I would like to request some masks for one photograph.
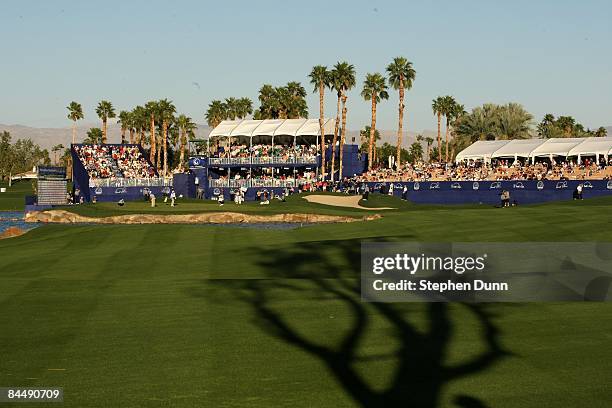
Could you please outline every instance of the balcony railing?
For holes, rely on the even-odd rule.
[[[209,165],[221,165],[236,164],[240,165],[259,164],[317,164],[318,156],[282,157],[284,156],[271,156],[269,157],[245,157],[229,158],[225,157],[221,158],[213,157],[209,157]]]
[[[112,178],[98,179],[90,178],[89,183],[91,187],[138,187],[142,186],[151,187],[158,187],[173,186],[173,178]]]
[[[296,187],[301,183],[307,180],[285,179],[267,179],[253,178],[251,179],[213,179],[209,180],[209,186],[212,188],[239,188],[244,187],[249,188],[253,187],[254,188],[267,187],[271,188],[276,187]]]

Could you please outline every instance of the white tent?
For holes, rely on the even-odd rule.
[[[510,141],[492,154],[491,158],[514,158],[515,160],[519,157],[526,158],[530,157],[531,153],[537,148],[547,141],[544,139],[518,139]]]
[[[586,140],[586,138],[552,138],[548,139],[538,147],[531,152],[530,157],[535,160],[535,157],[547,157],[562,156],[567,157],[570,151]]]
[[[209,137],[229,137],[244,136],[248,137],[259,136],[320,136],[319,119],[277,119],[255,120],[245,119],[243,120],[231,120],[223,121],[210,132]],[[333,119],[324,119],[324,131],[325,135],[330,135],[334,133],[334,129],[335,123]]]
[[[582,156],[595,156],[599,161],[599,156],[603,156],[607,159],[610,154],[612,154],[612,137],[588,137],[581,143],[573,148],[568,152],[568,156],[577,156],[580,162]]]
[[[462,161],[469,160],[479,160],[490,161],[493,154],[499,149],[510,142],[507,140],[493,140],[491,141],[478,141],[474,143],[462,151],[457,155],[455,160],[457,163]]]
[[[609,157],[612,153],[612,137],[589,137],[587,138],[561,138],[539,139],[528,139],[485,141],[478,141],[468,147],[458,154],[455,161],[458,162],[471,159],[489,161],[493,158],[519,158],[517,157],[529,158],[534,162],[536,157],[547,157],[552,158],[556,156],[569,157],[578,157],[579,162],[583,156],[595,156],[598,161],[600,156]]]

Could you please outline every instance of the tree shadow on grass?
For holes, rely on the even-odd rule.
[[[479,325],[479,333],[484,349],[480,354],[459,365],[449,365],[445,363],[453,331],[453,322],[449,315],[449,306],[445,303],[430,303],[426,305],[427,330],[418,329],[410,319],[415,309],[407,304],[379,303],[366,303],[361,300],[359,272],[360,240],[343,241],[317,241],[263,252],[259,249],[252,254],[266,272],[266,278],[243,281],[242,291],[237,292],[251,305],[258,323],[265,332],[301,349],[323,362],[346,392],[359,405],[365,407],[435,407],[439,405],[442,388],[450,382],[486,370],[509,353],[500,345],[499,332],[493,322],[494,314],[486,304],[462,304],[475,318]],[[330,338],[323,341],[315,335],[307,335],[296,316],[291,317],[279,300],[287,299],[287,296],[314,301],[334,300],[347,307],[351,314],[350,327],[340,334],[335,344],[330,344]],[[372,323],[374,319],[385,321],[390,328],[389,336],[399,343],[393,352],[364,358],[359,349],[368,333],[374,330]],[[371,383],[355,366],[371,360],[392,361],[393,371],[387,384],[382,388]],[[473,396],[457,394],[452,401],[459,407],[486,407],[485,403]]]

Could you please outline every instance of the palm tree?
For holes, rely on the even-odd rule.
[[[403,57],[396,57],[391,64],[388,65],[386,69],[389,76],[389,84],[395,89],[399,91],[398,125],[396,161],[396,168],[400,169],[401,163],[401,151],[403,132],[403,123],[405,91],[411,89],[416,76],[416,72],[413,67],[411,62]]]
[[[157,148],[155,132],[155,126],[156,118],[158,115],[158,103],[155,101],[150,101],[146,103],[144,108],[149,119],[150,131],[150,162],[154,164],[155,160],[156,152]]]
[[[498,129],[496,137],[499,139],[505,139],[509,140],[514,139],[525,139],[531,137],[531,125],[533,117],[530,113],[526,111],[522,105],[515,103],[509,103],[499,107],[496,111],[496,121]]]
[[[373,162],[374,135],[376,128],[376,113],[377,105],[381,100],[390,98],[389,97],[387,90],[388,89],[385,77],[379,73],[375,73],[371,74],[367,74],[361,95],[366,101],[371,99],[371,118],[370,133],[368,153],[368,170],[371,170]]]
[[[212,100],[205,114],[205,118],[209,127],[214,128],[218,126],[222,121],[227,119],[227,110],[225,104],[219,100]]]
[[[169,124],[174,121],[174,114],[176,113],[176,109],[172,102],[165,99],[161,99],[158,103],[159,114],[162,121],[162,136],[163,158],[163,173],[165,177],[168,174],[167,169],[167,151],[168,129]]]
[[[225,103],[224,104],[225,106],[226,118],[230,120],[235,120],[238,115],[238,101],[235,97],[230,97],[225,99]]]
[[[409,151],[409,155],[412,157],[413,163],[415,163],[420,159],[422,159],[423,152],[423,148],[420,142],[413,142],[410,147]]]
[[[360,138],[361,144],[360,148],[361,152],[363,152],[367,150],[369,145],[370,131],[371,127],[369,126],[365,126],[360,132]],[[381,141],[381,136],[379,131],[380,130],[376,129],[374,135],[375,145],[380,139]]]
[[[347,109],[346,105],[347,97],[347,91],[353,88],[356,84],[356,74],[353,64],[341,63],[337,70],[340,82],[342,109],[342,122],[340,139],[339,166],[339,175],[338,180],[343,179],[343,153],[346,135]]]
[[[434,139],[430,137],[426,137],[425,139],[427,146],[427,158],[428,162],[430,161],[431,157],[431,147],[433,143]]]
[[[119,118],[118,123],[120,123],[121,127],[121,144],[125,144],[126,143],[125,134],[128,128],[131,128],[130,120],[131,120],[130,116],[130,112],[123,110],[119,112],[118,117]]]
[[[259,91],[258,99],[260,102],[260,107],[255,113],[255,119],[274,119],[279,117],[279,105],[278,90],[269,84],[264,84]]]
[[[98,116],[102,121],[103,126],[102,129],[103,133],[102,140],[102,144],[107,144],[107,119],[115,117],[115,112],[111,102],[105,100],[101,100],[96,108],[96,112]]]
[[[139,105],[135,107],[132,111],[132,121],[133,127],[136,132],[136,138],[135,142],[141,145],[146,142],[144,135],[149,121],[149,116],[147,111],[144,107]]]
[[[594,132],[594,136],[597,137],[606,137],[607,135],[607,129],[604,127],[600,127]]]
[[[253,113],[253,105],[252,101],[248,98],[246,97],[242,97],[244,98],[239,98],[236,103],[236,110],[237,116],[239,119],[243,119],[247,116]]]
[[[293,81],[290,82],[284,87],[279,88],[283,97],[279,99],[286,118],[292,119],[301,118],[308,118],[308,110],[306,100],[307,92],[300,82]]]
[[[178,168],[183,171],[185,160],[184,162],[185,154],[185,148],[187,144],[188,135],[192,135],[197,126],[192,120],[191,118],[181,113],[176,120],[176,124],[179,130],[180,136],[180,156]]]
[[[68,112],[68,118],[73,121],[72,132],[72,144],[76,143],[76,124],[77,120],[80,120],[84,118],[84,116],[81,104],[73,101],[67,106]]]
[[[454,116],[457,109],[457,103],[453,97],[449,95],[442,97],[442,112],[446,119],[445,138],[445,162],[448,162],[449,158],[449,138],[450,124]]]
[[[570,116],[560,116],[557,120],[557,125],[562,129],[564,133],[564,137],[571,137],[575,126],[576,122],[574,118]]]
[[[342,149],[344,144],[342,139],[342,135],[339,135],[340,125],[340,116],[342,111],[343,122],[343,126],[345,126],[346,118],[345,105],[346,107],[346,90],[351,89],[356,84],[355,75],[355,70],[353,65],[346,62],[337,62],[331,71],[330,76],[330,80],[331,88],[337,92],[337,111],[332,144],[332,153],[331,176],[332,182],[335,177],[335,167],[336,147],[338,140],[338,136],[340,136],[340,154],[339,177],[342,178],[342,160],[343,154]],[[343,107],[341,109],[341,102]]]
[[[57,153],[58,152],[64,149],[64,147],[62,144],[58,144],[52,147],[52,151],[54,155],[54,163],[58,164]]]
[[[322,178],[325,179],[325,160],[326,150],[324,130],[324,98],[325,88],[330,85],[330,73],[326,66],[318,65],[313,67],[311,73],[309,74],[310,82],[314,86],[313,93],[319,92],[319,126],[321,141],[321,166]],[[317,139],[317,150],[319,150],[318,141]]]
[[[438,97],[432,101],[432,108],[433,112],[437,117],[437,140],[438,160],[440,163],[442,158],[441,153],[441,118],[444,113],[444,97]]]
[[[85,144],[98,144],[102,141],[103,137],[103,131],[99,128],[89,128],[91,129],[87,131],[87,136],[85,140],[82,142]]]
[[[340,70],[342,69],[343,64],[347,64],[346,62],[342,63],[338,62],[330,72],[330,85],[331,89],[337,91],[337,110],[334,129],[334,133],[332,141],[331,169],[330,174],[332,182],[335,177],[335,166],[336,146],[338,138],[339,132],[340,121],[341,107],[342,90],[341,74]]]

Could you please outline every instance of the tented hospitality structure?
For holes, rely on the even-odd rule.
[[[484,160],[485,162],[489,162],[496,151],[501,148],[509,142],[506,140],[493,140],[491,141],[477,141],[459,153],[457,155],[455,160],[457,163],[462,161],[473,160]]]
[[[597,161],[601,155],[607,160],[612,153],[612,137],[590,137],[586,138],[562,138],[507,140],[477,141],[459,153],[454,161],[482,160],[489,163],[493,158],[526,158],[535,161],[536,157],[577,157],[579,163],[584,156],[595,156]]]
[[[283,136],[291,136],[295,137],[304,136],[320,136],[320,132],[319,119],[277,119],[255,120],[245,119],[243,120],[229,120],[223,121],[211,131],[209,137],[226,137]],[[335,121],[332,119],[324,119],[324,135],[330,135],[334,133]]]

